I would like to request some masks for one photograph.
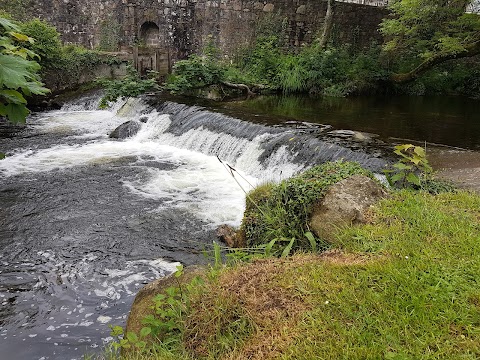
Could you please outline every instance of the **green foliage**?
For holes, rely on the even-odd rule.
[[[103,51],[114,51],[118,50],[118,47],[120,40],[121,25],[119,23],[113,16],[109,16],[109,17],[101,22],[100,27],[100,40],[99,49]]]
[[[250,73],[252,78],[257,79],[258,83],[268,85],[274,84],[274,80],[277,75],[278,68],[280,64],[282,53],[281,49],[279,46],[279,37],[277,33],[273,35],[265,35],[257,37],[254,46],[249,48],[244,51],[238,64],[239,68]]]
[[[434,178],[433,170],[428,161],[425,150],[421,147],[410,144],[395,145],[394,153],[400,157],[399,161],[393,165],[394,170],[384,170],[388,182],[391,187],[396,186],[400,188],[408,188],[426,191],[432,194],[439,194],[445,192],[451,192],[456,191],[456,187],[452,183]]]
[[[0,18],[0,116],[5,116],[10,121],[14,123],[24,123],[29,112],[26,106],[27,102],[24,96],[29,96],[33,94],[42,95],[47,93],[48,89],[44,88],[40,82],[37,72],[40,68],[39,64],[33,60],[37,57],[35,53],[24,46],[31,44],[34,40],[27,36],[21,33],[19,27],[10,21],[4,18]]]
[[[175,349],[180,341],[184,326],[183,323],[185,314],[189,309],[190,302],[189,298],[193,291],[198,291],[203,283],[202,279],[198,277],[183,285],[178,279],[184,275],[184,270],[183,265],[179,265],[176,272],[173,275],[176,282],[176,286],[171,286],[165,289],[163,293],[156,294],[152,300],[152,307],[153,313],[145,316],[141,321],[144,326],[138,334],[131,332],[124,333],[123,327],[117,326],[111,326],[111,336],[118,339],[111,344],[116,351],[121,348],[126,349],[135,349],[137,353],[151,354],[161,350],[165,350],[169,351]]]
[[[56,77],[60,83],[68,84],[75,84],[79,82],[83,74],[94,71],[99,65],[104,64],[111,65],[120,63],[120,61],[113,57],[102,54],[96,51],[88,50],[80,46],[69,45],[62,47],[62,52],[61,57],[58,62],[48,69],[48,72],[45,76],[49,78]]]
[[[478,35],[480,28],[480,17],[474,14],[465,14],[465,8],[472,1],[468,0],[445,1],[441,0],[399,0],[391,3],[389,7],[394,16],[383,19],[380,30],[388,40],[384,46],[385,51],[391,55],[391,59],[399,65],[409,68],[436,55],[453,55],[461,53],[466,50],[466,46],[479,40]]]
[[[400,157],[399,161],[393,165],[395,170],[388,170],[384,171],[391,186],[397,184],[401,187],[410,187],[415,186],[420,187],[421,183],[421,177],[425,178],[430,176],[432,172],[432,169],[427,160],[425,150],[421,147],[410,144],[395,145],[394,153]]]
[[[27,20],[28,16],[28,11],[32,6],[32,0],[0,0],[0,17],[12,19],[19,21],[23,21]],[[8,14],[4,12],[8,10]]]
[[[324,249],[326,245],[319,239],[315,239],[309,229],[308,221],[314,204],[322,198],[330,186],[344,179],[356,174],[361,174],[374,178],[372,174],[360,167],[357,163],[338,161],[323,164],[312,168],[297,176],[283,181],[278,185],[266,184],[248,194],[246,209],[241,229],[244,233],[249,246],[258,246],[264,249],[266,254],[273,254],[285,256],[298,249],[311,250]]]
[[[151,78],[145,79],[141,79],[137,71],[132,65],[127,68],[127,74],[123,79],[117,80],[103,79],[97,80],[97,84],[101,86],[105,89],[105,94],[102,98],[100,104],[100,108],[106,108],[109,102],[115,101],[121,97],[135,97],[149,91],[158,89],[158,85],[155,78],[154,79],[155,73]]]
[[[52,26],[42,20],[34,19],[20,24],[20,27],[23,33],[34,39],[33,43],[27,45],[27,47],[39,56],[39,62],[42,68],[51,68],[58,64],[61,60],[62,54],[62,46],[59,35],[55,27]]]
[[[55,28],[44,21],[35,19],[17,25],[28,36],[34,40],[26,42],[24,47],[38,55],[37,59],[41,67],[40,73],[45,82],[49,83],[51,86],[60,88],[65,87],[74,86],[79,83],[85,73],[90,73],[102,64],[114,64],[120,62],[113,57],[94,51],[88,50],[80,46],[69,45],[64,47],[61,43],[59,34]]]
[[[187,60],[183,60],[176,62],[173,68],[173,74],[166,79],[165,89],[173,93],[186,93],[191,90],[200,88],[219,83],[224,80],[224,68],[210,56],[204,56],[192,55]]]
[[[400,93],[411,95],[437,95],[444,94],[465,96],[476,99],[480,98],[480,58],[471,58],[458,60],[438,65],[427,72],[418,79],[410,83],[397,85],[396,91]]]
[[[241,61],[236,64],[241,70],[245,79],[261,84],[267,85],[269,89],[280,90],[285,93],[302,93],[306,92],[341,97],[356,93],[373,92],[379,81],[387,77],[387,72],[381,64],[379,58],[380,50],[379,46],[373,46],[369,49],[362,52],[353,52],[351,48],[346,47],[323,49],[317,44],[306,46],[298,53],[289,53],[282,50],[278,45],[278,36],[273,36],[258,39],[254,46],[244,51]]]

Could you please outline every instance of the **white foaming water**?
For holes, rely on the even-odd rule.
[[[107,138],[108,134],[125,121],[139,117],[140,112],[146,109],[134,101],[127,101],[121,108],[122,116],[118,116],[112,111],[55,111],[48,113],[37,119],[34,126],[42,133],[63,133],[67,136],[81,137],[87,141],[81,144],[59,144],[45,149],[17,152],[0,162],[0,174],[11,176],[26,173],[57,171],[78,166],[91,166],[104,164],[127,157],[129,161],[140,167],[145,160],[174,165],[166,170],[145,166],[145,170],[148,175],[134,181],[123,180],[125,186],[139,196],[158,199],[160,208],[172,207],[188,211],[213,226],[225,223],[236,225],[240,223],[244,207],[245,191],[248,191],[259,182],[259,177],[267,172],[257,159],[261,153],[260,145],[263,135],[254,140],[238,139],[226,134],[218,134],[205,129],[191,130],[180,136],[174,136],[166,131],[171,122],[168,115],[158,113],[154,110],[147,114],[148,120],[142,127],[136,136],[122,141],[115,141]],[[239,170],[234,179],[226,167],[214,156],[227,161]],[[242,170],[257,177],[243,175]]]
[[[303,169],[303,165],[290,163],[291,155],[288,151],[286,146],[281,146],[270,155],[263,165],[259,160],[263,152],[260,144],[278,135],[266,133],[258,136],[252,140],[240,139],[225,133],[217,133],[201,127],[187,131],[179,136],[166,132],[171,123],[169,116],[154,111],[147,115],[148,121],[132,140],[143,141],[153,141],[217,157],[221,160],[227,162],[236,169],[262,180],[277,181],[291,176]]]
[[[45,133],[60,133],[81,138],[108,138],[109,133],[118,126],[125,121],[125,119],[114,115],[112,112],[104,110],[105,111],[81,111],[73,112],[55,111],[48,113],[37,120],[34,125],[39,131]]]

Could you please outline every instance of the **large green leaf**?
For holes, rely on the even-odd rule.
[[[33,39],[32,39],[26,35],[17,32],[13,32],[13,31],[9,33],[15,40],[22,42],[28,42],[32,43],[33,41]]]
[[[0,24],[5,30],[10,31],[19,31],[19,27],[17,25],[10,21],[2,17],[0,17]]]
[[[27,102],[23,96],[22,94],[15,90],[0,90],[0,97],[4,99],[8,102],[14,103],[17,104],[26,104]]]
[[[26,82],[25,86],[22,86],[22,90],[24,94],[28,96],[32,94],[43,95],[44,95],[50,92],[50,90],[44,87],[43,87],[41,83],[36,81],[32,82]]]
[[[16,89],[24,86],[30,80],[35,80],[35,74],[31,71],[35,69],[35,62],[29,61],[17,56],[10,55],[0,54],[0,85],[12,89]]]
[[[2,116],[6,116],[11,122],[16,124],[21,123],[25,123],[27,115],[29,114],[29,111],[24,104],[18,104],[10,103],[6,105],[0,103],[0,115]]]

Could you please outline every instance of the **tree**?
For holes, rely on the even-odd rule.
[[[26,106],[27,102],[24,96],[29,96],[33,94],[40,95],[46,94],[49,90],[43,87],[43,84],[39,80],[37,72],[40,68],[40,65],[32,59],[39,58],[35,53],[23,46],[28,43],[33,43],[33,39],[19,32],[18,26],[6,19],[0,17],[0,116],[5,116],[11,123],[24,123],[29,111]]]
[[[403,59],[402,72],[393,74],[391,80],[398,83],[408,82],[413,80],[434,66],[449,60],[474,56],[480,53],[480,15],[467,13],[465,11],[471,0],[396,0],[389,6],[393,16],[383,20],[380,30],[387,39],[383,49],[398,59]]]
[[[330,38],[333,26],[334,15],[336,2],[335,0],[327,0],[327,9],[324,21],[324,26],[321,38],[320,39],[319,44],[320,48],[324,50],[327,46],[327,44]]]

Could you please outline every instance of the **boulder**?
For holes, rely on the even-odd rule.
[[[381,199],[386,197],[387,193],[384,187],[377,182],[366,176],[360,175],[354,175],[331,186],[327,192],[324,198],[314,205],[310,220],[310,227],[317,236],[331,243],[335,243],[334,231],[338,228],[346,225],[366,223],[365,217],[365,213],[370,207]]]
[[[239,248],[244,247],[246,246],[244,237],[238,235],[236,230],[230,226],[225,224],[220,226],[217,229],[216,234],[219,240],[223,242],[228,246],[232,248]]]
[[[137,121],[127,121],[116,128],[109,136],[110,138],[119,139],[125,139],[133,136],[140,130],[141,126],[141,124]]]
[[[203,267],[195,266],[185,268],[183,275],[179,278],[175,277],[175,274],[173,273],[163,278],[158,279],[146,285],[138,292],[132,305],[129,313],[125,330],[125,333],[129,332],[133,332],[138,335],[140,331],[145,325],[142,324],[142,319],[149,315],[153,315],[154,311],[152,307],[153,303],[153,299],[157,294],[164,293],[166,289],[172,286],[178,286],[179,283],[184,285],[194,279],[194,277],[199,276],[203,273]]]

